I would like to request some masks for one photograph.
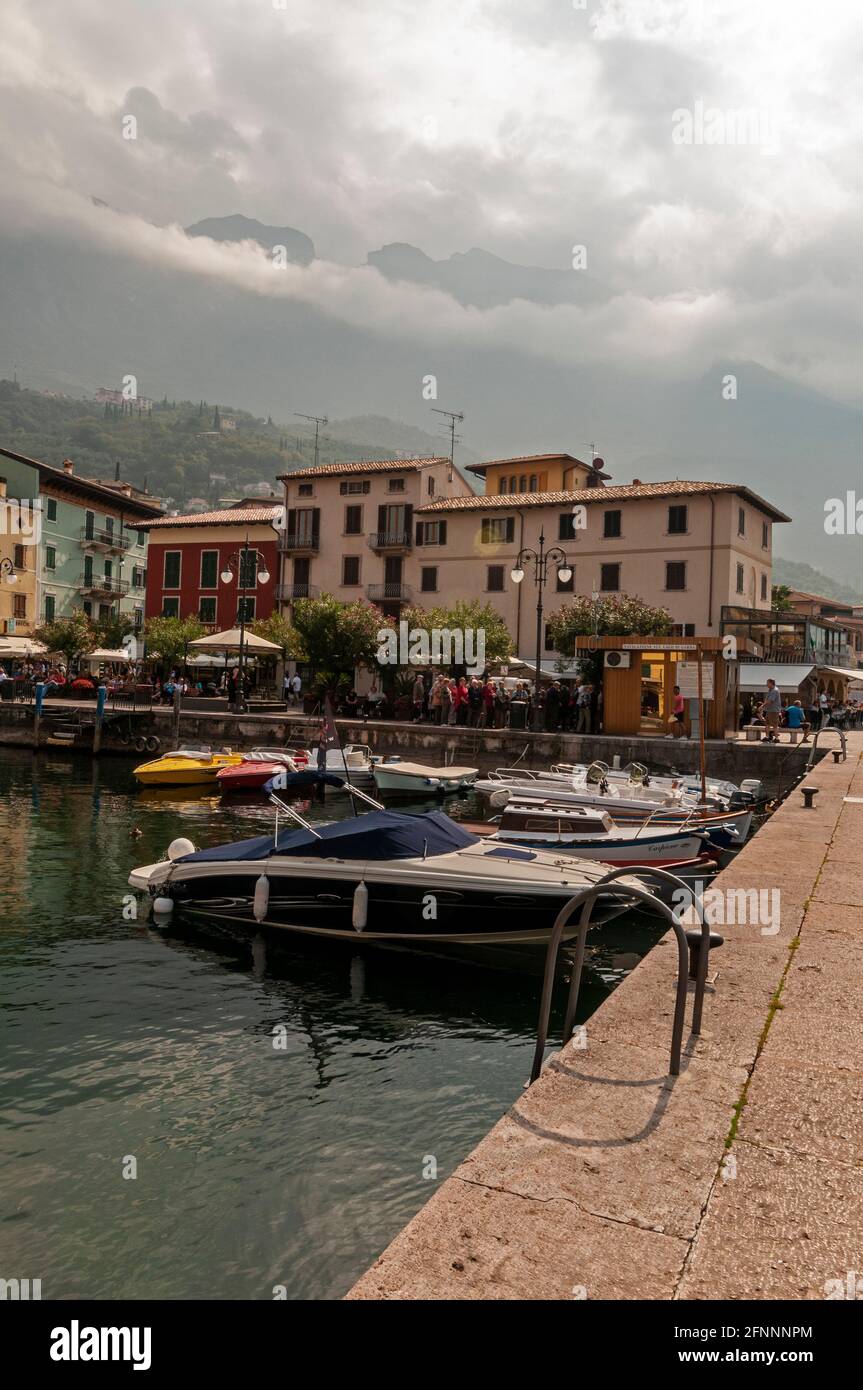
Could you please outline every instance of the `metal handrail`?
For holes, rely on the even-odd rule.
[[[814,758],[819,736],[823,733],[834,733],[838,734],[841,745],[841,755],[843,761],[847,759],[847,742],[844,730],[834,726],[825,726],[815,732],[808,761],[806,766],[808,770],[813,764]]]
[[[535,1052],[529,1084],[533,1084],[541,1073],[544,1057],[558,954],[564,928],[578,907],[582,910],[564,1020],[562,1045],[566,1045],[572,1035],[583,965],[587,933],[595,901],[615,879],[626,876],[651,876],[684,889],[696,907],[702,933],[697,966],[691,1032],[696,1035],[700,1033],[710,945],[710,927],[705,921],[702,900],[683,879],[665,870],[645,866],[633,871],[632,867],[622,867],[611,871],[595,884],[577,893],[561,910],[552,928],[546,955]],[[646,888],[625,885],[616,890],[618,894],[648,905],[669,923],[675,934],[678,946],[678,973],[669,1069],[669,1075],[679,1076],[689,963],[688,945],[684,929],[669,907]]]

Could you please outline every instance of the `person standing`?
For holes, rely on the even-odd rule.
[[[577,700],[577,723],[576,732],[580,734],[591,734],[591,704],[593,692],[592,686],[586,681],[580,688]]]
[[[761,712],[767,726],[767,742],[778,742],[778,730],[782,713],[781,695],[773,679],[767,679],[767,693],[761,707]]]
[[[301,700],[302,685],[302,681],[298,672],[295,673],[291,681],[291,690],[294,704],[300,704]]]
[[[558,719],[560,703],[560,687],[558,681],[552,681],[546,693],[544,712],[544,727],[546,731],[555,731],[558,726]]]
[[[675,738],[686,738],[685,715],[685,700],[680,691],[680,687],[675,685],[673,689],[672,712],[672,718],[673,722],[671,736]]]
[[[471,727],[478,727],[482,710],[482,681],[475,675],[471,680],[468,692],[468,711],[469,723]]]
[[[417,673],[413,686],[412,696],[413,710],[413,722],[420,722],[422,718],[425,695],[425,684],[421,674]]]

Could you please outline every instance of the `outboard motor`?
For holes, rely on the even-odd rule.
[[[765,800],[766,795],[763,783],[760,779],[749,778],[742,781],[739,788],[732,794],[729,800],[729,807],[733,810],[739,810]]]

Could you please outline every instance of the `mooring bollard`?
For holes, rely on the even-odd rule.
[[[834,762],[837,766],[842,756],[842,750],[836,749],[831,750]]]
[[[687,930],[685,934],[689,949],[689,979],[697,979],[697,970],[702,940],[702,930],[698,929]],[[709,951],[724,945],[724,937],[718,933],[711,931],[709,941]]]
[[[802,796],[803,794],[805,808],[814,808],[814,799],[818,792],[818,788],[810,786],[801,788]]]

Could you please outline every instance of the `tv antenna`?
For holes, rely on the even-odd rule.
[[[433,413],[440,414],[449,420],[450,446],[450,458],[451,466],[454,466],[454,447],[456,442],[460,442],[461,436],[456,434],[456,423],[461,423],[464,419],[464,414],[445,410],[437,408],[432,408]]]
[[[321,425],[328,425],[328,417],[319,417],[298,412],[294,412],[295,417],[305,419],[315,423],[314,467],[318,467],[319,447],[319,432]]]

